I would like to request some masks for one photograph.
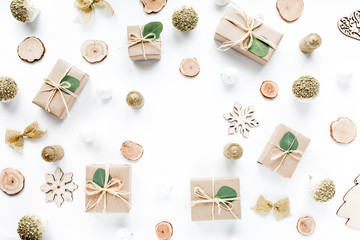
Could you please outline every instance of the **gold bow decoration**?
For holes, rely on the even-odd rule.
[[[106,213],[107,207],[107,196],[108,194],[123,201],[125,205],[130,209],[131,205],[124,197],[130,195],[130,192],[126,192],[121,190],[124,184],[121,180],[113,178],[109,181],[109,164],[107,164],[105,168],[105,182],[104,187],[101,187],[95,183],[91,180],[87,180],[85,190],[86,195],[91,197],[87,204],[85,210],[87,212],[97,207],[103,199],[103,212]]]
[[[226,16],[223,18],[236,26],[242,30],[246,32],[240,39],[234,40],[226,41],[217,49],[224,51],[226,51],[231,48],[237,45],[239,45],[241,49],[246,50],[247,50],[252,46],[254,41],[254,37],[258,39],[268,45],[274,49],[278,46],[274,43],[273,43],[264,37],[255,32],[255,29],[259,28],[263,23],[263,19],[261,16],[257,16],[253,17],[247,15],[245,11],[233,3],[237,8],[238,10],[237,14],[241,16],[244,20],[245,24],[243,24],[236,20]],[[249,40],[249,43],[246,42]]]
[[[230,198],[224,199],[215,197],[215,188],[214,186],[215,180],[213,177],[212,182],[212,196],[210,196],[201,188],[197,186],[194,189],[194,191],[195,195],[202,199],[198,200],[193,200],[191,203],[191,207],[196,206],[194,205],[200,204],[211,203],[212,205],[212,211],[211,209],[212,216],[212,220],[215,220],[215,205],[216,205],[218,209],[217,214],[220,215],[222,209],[228,211],[233,215],[235,219],[239,220],[239,218],[234,214],[233,210],[234,206],[232,202],[235,200],[239,200],[240,198],[241,197]]]
[[[290,216],[290,203],[289,198],[283,198],[274,203],[274,204],[270,201],[266,199],[261,195],[260,195],[257,200],[257,201],[256,205],[251,209],[253,210],[259,214],[263,216],[265,216],[269,214],[272,209],[273,213],[276,219],[279,220],[283,219]]]
[[[38,130],[38,122],[33,122],[33,123],[26,127],[24,131],[22,132],[17,131],[9,129],[6,130],[5,141],[6,145],[7,144],[16,151],[20,153],[24,152],[23,151],[24,145],[24,137],[26,137],[31,140],[34,140],[42,138],[47,132],[47,130],[44,131]]]
[[[76,23],[81,24],[85,24],[90,22],[95,7],[102,11],[106,13],[111,13],[113,16],[114,12],[114,11],[110,4],[107,1],[103,0],[75,0],[75,5],[74,3],[75,8],[79,9],[81,12],[74,21]]]
[[[141,43],[143,52],[144,60],[147,60],[147,57],[144,43],[149,43],[153,44],[159,41],[156,37],[156,34],[152,33],[150,33],[145,36],[143,36],[142,31],[140,26],[139,25],[140,32],[140,36],[137,35],[133,33],[129,34],[129,40],[128,47],[134,46],[135,45]],[[152,45],[156,48],[158,49],[160,48],[156,45]]]

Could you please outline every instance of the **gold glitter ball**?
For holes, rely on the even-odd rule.
[[[126,98],[126,101],[129,106],[135,109],[139,109],[143,107],[144,105],[144,99],[143,95],[139,92],[135,91],[129,92]]]
[[[320,88],[320,84],[314,77],[310,76],[302,76],[294,82],[292,86],[292,89],[294,96],[300,99],[311,99],[316,97],[319,93]]]
[[[182,32],[188,32],[194,29],[197,25],[199,19],[198,18],[198,14],[192,7],[184,6],[179,9],[174,11],[173,15],[172,16],[172,20],[173,26]]]
[[[0,102],[7,102],[12,100],[17,95],[18,91],[18,87],[14,79],[10,78],[11,77],[0,76]]]

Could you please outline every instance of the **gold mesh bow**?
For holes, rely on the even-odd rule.
[[[81,12],[74,21],[76,23],[80,24],[84,24],[89,23],[92,17],[93,12],[94,8],[95,7],[102,11],[106,13],[111,13],[113,16],[114,12],[114,11],[110,4],[107,1],[103,0],[75,0],[75,5],[74,3],[75,8],[79,9]]]

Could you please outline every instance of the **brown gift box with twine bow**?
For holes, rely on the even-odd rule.
[[[155,40],[150,40],[144,41],[140,40],[144,37],[142,34],[144,26],[128,26],[127,28],[128,40],[129,43],[128,48],[128,52],[129,56],[132,61],[146,60],[157,59],[159,60],[161,57],[161,41],[159,36],[159,38]]]
[[[244,11],[237,7],[231,6],[221,20],[216,30],[215,36],[215,40],[219,41],[224,44],[218,49],[226,51],[233,42],[232,48],[240,53],[257,62],[262,65],[264,65],[270,60],[281,40],[284,35],[263,23],[259,26],[252,30],[254,34],[264,37],[269,41],[267,42],[272,43],[273,47],[269,47],[269,51],[267,55],[263,57],[258,56],[248,50],[241,47],[240,41],[248,32],[235,25],[234,22],[236,22],[244,26],[248,26],[247,25],[245,20],[247,16],[249,20],[249,26],[251,26],[251,19],[255,19],[246,15]],[[254,26],[260,25],[260,18],[254,22]],[[245,46],[249,38],[248,36],[244,41]],[[231,43],[228,47],[226,43]]]
[[[300,161],[306,150],[311,140],[307,137],[298,132],[295,131],[283,124],[279,124],[276,128],[258,160],[258,163],[263,165],[273,171],[287,178],[291,178]],[[281,146],[281,142],[283,138],[288,138],[288,146],[293,150],[286,151],[290,149],[283,149]],[[296,145],[293,136],[295,136],[297,144]],[[295,150],[295,146],[297,146]],[[290,132],[291,134],[287,133]]]
[[[43,84],[37,94],[33,100],[33,103],[39,106],[49,112],[55,116],[60,119],[65,119],[76,100],[76,97],[80,94],[82,90],[85,86],[89,78],[87,74],[63,60],[59,59],[48,76],[45,80],[50,80],[55,84],[59,84],[62,79],[66,76],[71,76],[76,78],[80,81],[80,85],[74,93],[68,94],[64,92],[57,89],[45,82]],[[52,98],[50,97],[54,94]]]
[[[240,187],[240,183],[239,178],[235,177],[229,178],[207,178],[191,179],[190,185],[191,195],[191,213],[192,221],[220,220],[233,219],[241,219]],[[215,196],[223,186],[229,187],[235,190],[237,194],[236,198],[227,199],[231,201],[229,205],[219,203]]]
[[[85,212],[102,213],[128,213],[131,208],[131,165],[127,164],[95,164],[91,165],[87,165],[86,168],[85,209]],[[93,179],[94,173],[100,168],[104,169],[108,168],[109,173],[112,179],[109,182],[109,186],[102,188],[97,185],[93,183]],[[118,185],[119,182],[122,185]]]

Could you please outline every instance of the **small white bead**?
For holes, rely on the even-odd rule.
[[[214,3],[219,6],[223,6],[229,3],[230,0],[214,0]]]
[[[125,228],[121,228],[116,231],[116,240],[130,240],[134,239],[132,237],[132,233],[128,230]]]
[[[233,67],[229,67],[225,69],[220,73],[220,76],[224,83],[231,85],[236,83],[239,79],[240,75],[239,71],[235,68]]]
[[[338,72],[336,75],[336,80],[340,83],[346,84],[349,83],[353,76],[353,74],[352,73],[344,72]]]
[[[94,126],[88,125],[86,125],[82,127],[80,131],[80,136],[83,141],[87,143],[90,143],[94,141],[96,136],[96,133],[94,129]]]
[[[165,178],[163,179],[161,179],[158,184],[158,189],[159,193],[163,196],[167,196],[171,194],[173,187],[173,185],[171,179]]]
[[[112,97],[113,91],[113,87],[112,85],[108,83],[103,83],[105,84],[98,85],[96,91],[97,89],[97,92],[98,96],[102,99],[108,99]]]

